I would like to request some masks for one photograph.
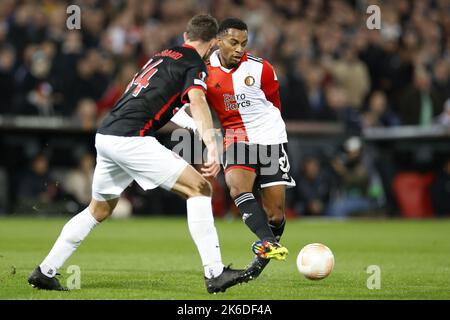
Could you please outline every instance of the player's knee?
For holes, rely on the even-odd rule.
[[[94,201],[92,201],[89,207],[91,213],[94,218],[99,222],[101,222],[109,217],[112,213],[115,207],[118,200],[117,198],[117,200],[113,200],[106,203]]]
[[[92,212],[92,216],[99,222],[101,222],[107,218],[112,214],[112,210],[101,208],[99,209],[97,209]]]
[[[199,181],[195,182],[191,188],[190,194],[188,194],[188,197],[201,196],[206,196],[211,197],[212,195],[212,187],[210,183],[205,179],[200,179]]]
[[[247,188],[242,188],[238,186],[234,186],[230,187],[230,195],[232,199],[233,199],[237,198],[240,194],[250,192],[252,192],[252,190],[248,190]]]
[[[209,183],[206,179],[202,179],[204,180],[199,184],[199,191],[201,195],[211,197],[213,192],[212,185],[211,187],[210,181]]]

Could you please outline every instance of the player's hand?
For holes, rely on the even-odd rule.
[[[208,148],[208,159],[203,168],[201,168],[202,175],[205,177],[216,177],[220,171],[220,164],[218,154],[216,149],[214,148]]]

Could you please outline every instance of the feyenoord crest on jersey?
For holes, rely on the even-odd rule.
[[[250,75],[246,77],[244,81],[247,86],[253,86],[255,82],[255,79],[251,76]]]

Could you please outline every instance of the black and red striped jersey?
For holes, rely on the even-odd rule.
[[[120,136],[151,136],[171,119],[178,109],[189,101],[187,93],[191,88],[199,88],[206,91],[206,83],[207,69],[205,63],[195,49],[188,45],[184,45],[171,48],[155,54],[133,78],[122,96],[101,124],[97,132],[101,134]]]

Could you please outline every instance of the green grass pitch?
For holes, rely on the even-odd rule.
[[[341,221],[319,220],[289,220],[282,243],[290,249],[290,255],[286,262],[272,261],[257,280],[228,289],[226,293],[211,295],[206,292],[200,258],[190,237],[185,218],[137,218],[125,220],[109,220],[98,226],[87,238],[59,272],[63,285],[71,274],[67,273],[68,265],[79,265],[81,272],[81,289],[68,292],[50,292],[33,289],[26,283],[27,276],[48,252],[66,220],[59,218],[0,218],[0,299],[215,299],[249,299],[253,300],[288,299],[450,299],[450,220],[405,221],[401,220],[357,220]],[[233,263],[233,267],[244,267],[252,257],[250,247],[254,239],[251,233],[241,221],[215,220],[220,238],[224,263]],[[335,269],[329,277],[320,281],[309,281],[299,274],[295,263],[298,252],[305,244],[319,241],[330,247],[335,255]],[[371,265],[378,265],[381,271],[381,288],[369,290],[366,285],[368,277],[367,267]]]

